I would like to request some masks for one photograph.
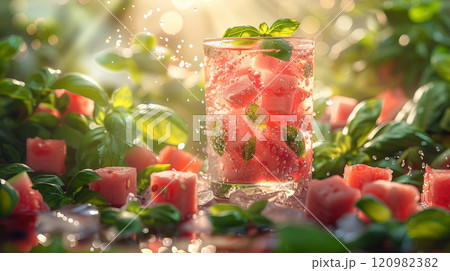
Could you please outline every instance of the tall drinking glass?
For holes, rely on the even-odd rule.
[[[230,38],[208,39],[204,41],[204,61],[206,96],[207,126],[207,148],[210,182],[216,197],[226,198],[237,189],[242,189],[249,193],[265,191],[270,192],[282,190],[292,191],[306,187],[312,176],[313,110],[313,79],[314,41],[308,38],[286,37],[250,37],[246,38]]]

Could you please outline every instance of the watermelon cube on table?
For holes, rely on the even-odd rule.
[[[53,139],[42,139],[37,137],[35,138],[28,138],[26,144],[27,147],[26,160],[27,165],[32,168],[35,172],[39,172],[52,173],[60,175],[64,174],[65,170],[66,147],[66,143],[63,139],[59,140]]]
[[[330,116],[329,120],[331,129],[336,129],[341,128],[345,126],[348,118],[358,103],[356,99],[348,97],[342,96],[334,96],[329,99],[331,103],[328,110]]]
[[[307,210],[306,212],[307,216],[318,219],[320,222],[328,224],[333,224],[344,215],[348,213],[356,212],[355,203],[360,197],[360,190],[347,186],[340,176],[332,176],[322,180],[316,180],[312,181],[308,189],[306,201],[306,206]]]
[[[174,205],[180,212],[183,217],[186,217],[197,213],[198,198],[197,197],[197,174],[189,172],[182,172],[167,170],[169,171],[156,172],[151,175],[150,196],[150,201],[156,203],[169,203]]]
[[[388,181],[389,183],[392,179],[392,170],[388,168],[384,169],[384,168],[373,167],[362,164],[359,164],[350,166],[346,165],[344,169],[344,179],[347,185],[354,188],[361,189],[367,183],[379,180]]]
[[[127,162],[130,167],[135,167],[138,173],[145,168],[152,165],[157,164],[158,164],[158,160],[156,154],[152,151],[146,148],[141,147],[137,146],[134,146],[127,152],[125,156],[124,161]]]
[[[176,146],[166,145],[159,153],[159,159],[160,163],[165,164],[171,164],[170,168],[179,171],[199,173],[203,166],[203,161],[199,158],[186,151],[178,149]]]
[[[39,191],[32,189],[33,185],[27,173],[23,172],[16,175],[7,181],[17,190],[19,196],[19,200],[12,214],[15,215],[29,214],[33,214],[44,211],[48,211],[49,209],[45,203],[42,196]]]
[[[433,169],[427,165],[426,168],[426,172],[424,178],[423,191],[421,199],[424,204],[428,207],[434,206],[438,206],[450,209],[450,170],[441,170]]]
[[[108,167],[95,170],[96,173],[103,179],[89,183],[89,189],[90,189],[99,193],[114,207],[119,207],[123,206],[126,202],[129,193],[136,195],[137,193],[137,176],[136,169],[132,167]]]
[[[411,185],[393,182],[379,181],[374,181],[376,182],[367,183],[363,186],[362,191],[363,196],[369,194],[375,196],[383,202],[390,208],[392,212],[392,216],[397,219],[402,221],[411,215],[419,211],[420,209],[419,203],[420,195],[419,191],[415,186]]]
[[[69,98],[70,101],[67,107],[67,112],[71,112],[88,116],[93,116],[94,106],[94,101],[90,99],[80,95],[71,92],[64,89],[56,89],[55,93],[57,97],[61,97],[63,94],[67,94]]]

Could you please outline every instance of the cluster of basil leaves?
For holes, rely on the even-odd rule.
[[[226,30],[223,36],[225,38],[236,38],[243,37],[241,38],[256,37],[287,37],[292,35],[297,29],[300,24],[299,22],[293,19],[284,18],[276,20],[270,27],[264,22],[259,25],[259,29],[249,25],[244,25],[231,27]],[[293,47],[289,42],[284,39],[272,38],[267,39],[261,39],[259,46],[259,48],[264,50],[263,54],[288,62],[292,54]],[[238,45],[247,45],[250,43],[259,41],[257,39],[253,40],[243,39],[241,40],[237,39],[233,39],[233,44]]]

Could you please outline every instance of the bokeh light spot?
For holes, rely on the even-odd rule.
[[[183,19],[180,14],[174,11],[170,11],[165,13],[161,16],[160,24],[162,29],[165,33],[173,35],[177,33],[182,29],[183,25]]]
[[[302,21],[300,25],[301,29],[305,32],[309,34],[311,34],[315,33],[319,30],[320,26],[320,21],[316,18],[312,16],[306,16]]]
[[[194,0],[172,0],[172,3],[176,8],[181,9],[187,9],[191,7],[194,2]]]

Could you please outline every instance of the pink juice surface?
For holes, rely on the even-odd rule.
[[[292,45],[292,54],[287,62],[266,54],[275,50],[265,50],[258,48],[263,39],[253,39],[253,44],[240,46],[223,39],[208,40],[204,41],[207,126],[208,143],[207,147],[209,174],[213,182],[225,184],[263,184],[285,182],[299,183],[311,179],[312,174],[313,76],[314,41],[303,38],[286,38],[282,40]]]

